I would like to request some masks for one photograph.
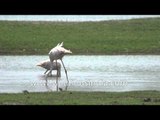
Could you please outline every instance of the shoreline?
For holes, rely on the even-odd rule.
[[[129,55],[127,56],[138,55],[136,56],[141,55],[147,55],[145,56],[150,55],[158,55],[156,56],[160,55],[160,53],[130,53],[122,54],[124,53],[118,54],[119,53],[111,54],[99,54],[101,53],[97,54],[86,54],[80,53],[78,54],[66,55],[69,56],[75,55],[73,56],[77,55],[81,55],[84,56],[82,55],[87,56],[97,55],[98,57],[98,55],[105,56],[105,55],[108,56],[113,56],[118,55],[116,56],[121,55],[123,56],[124,54],[124,56]],[[35,56],[37,55],[38,56],[44,56],[49,54],[25,54],[27,53],[23,54],[15,54],[17,53],[11,54],[6,54],[0,53],[0,56],[13,56],[11,55],[15,56],[13,55],[20,56],[24,56],[22,55],[30,56],[34,55],[32,56],[36,55]]]

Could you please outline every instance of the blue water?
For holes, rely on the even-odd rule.
[[[72,21],[96,21],[113,20],[123,20],[137,18],[156,17],[160,17],[160,15],[0,15],[0,20],[6,20],[23,21],[69,21],[67,22]]]

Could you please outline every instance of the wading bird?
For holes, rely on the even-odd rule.
[[[60,44],[59,44],[55,47],[50,50],[49,55],[50,62],[53,62],[55,59],[56,65],[57,67],[57,60],[60,59],[64,68],[66,76],[67,82],[69,83],[67,72],[67,71],[64,64],[62,60],[63,56],[67,54],[71,54],[72,52],[71,51],[64,48],[63,46],[63,42]],[[53,64],[51,64],[50,71],[47,75],[46,79],[47,81],[47,78],[50,72],[51,74],[52,72]],[[57,90],[58,92],[58,77],[56,77]]]
[[[43,73],[45,74],[49,71],[52,66],[52,69],[53,70],[57,70],[57,76],[60,77],[61,77],[61,65],[58,61],[57,63],[57,67],[56,64],[56,62],[52,62],[53,65],[51,65],[51,64],[50,60],[47,60],[43,61],[37,64],[37,66],[39,66],[44,68],[47,70]]]

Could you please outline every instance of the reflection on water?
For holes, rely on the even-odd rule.
[[[160,56],[156,55],[138,55],[134,56],[128,55],[129,56],[121,55],[109,56],[105,55],[105,56],[100,55],[94,56],[78,56],[65,56],[63,59],[66,67],[68,71],[69,83],[68,87],[68,91],[115,91],[119,92],[122,91],[145,90],[160,90],[160,73],[159,75],[160,69]],[[30,92],[52,91],[56,91],[56,77],[49,77],[47,83],[47,87],[44,73],[45,69],[44,69],[35,65],[39,62],[48,59],[48,56],[0,56],[0,93],[6,92],[10,93],[17,92],[22,92],[23,90],[27,90]],[[64,90],[67,82],[64,70],[62,69],[62,75],[59,79],[59,87]],[[57,71],[53,71],[54,76]]]

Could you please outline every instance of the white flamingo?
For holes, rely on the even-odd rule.
[[[60,44],[59,44],[55,47],[50,50],[49,54],[49,58],[51,63],[55,60],[56,64],[57,67],[57,61],[58,59],[61,60],[63,66],[65,71],[67,82],[69,83],[67,72],[67,71],[64,64],[62,59],[64,56],[64,55],[73,53],[71,51],[64,48],[63,46],[63,42]],[[53,64],[51,64],[50,71],[49,73],[48,71],[47,78],[48,76],[48,75],[52,73]],[[58,77],[56,77],[57,90],[58,92]]]
[[[57,67],[56,65],[56,62],[51,63],[54,65],[51,66],[51,64],[50,60],[46,60],[44,61],[43,61],[37,64],[37,66],[39,66],[46,69],[47,70],[43,73],[46,74],[50,69],[50,67],[54,67],[51,69],[53,70],[57,70],[58,77],[61,77],[61,65],[58,61],[57,63]]]

